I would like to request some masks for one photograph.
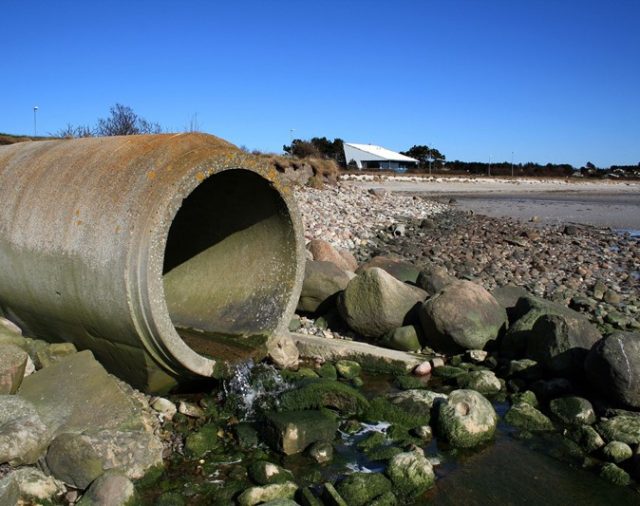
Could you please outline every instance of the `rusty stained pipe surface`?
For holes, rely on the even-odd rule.
[[[201,134],[177,134],[24,142],[0,148],[0,312],[21,326],[27,335],[52,341],[71,341],[80,349],[90,349],[108,369],[139,388],[155,392],[168,389],[178,379],[223,376],[234,362],[264,351],[265,341],[286,332],[301,289],[305,258],[301,220],[291,191],[274,168],[217,137]]]

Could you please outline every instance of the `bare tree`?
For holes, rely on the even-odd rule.
[[[107,118],[102,118],[98,120],[98,124],[96,130],[96,135],[101,136],[134,135],[141,134],[154,134],[163,132],[160,125],[156,123],[152,123],[140,117],[129,107],[117,103],[110,108],[110,116]]]
[[[77,138],[90,137],[94,136],[93,130],[88,126],[79,126],[75,127],[69,123],[66,127],[60,130],[51,136],[61,138]]]

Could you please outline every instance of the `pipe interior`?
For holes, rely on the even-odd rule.
[[[295,282],[296,260],[295,233],[286,205],[279,194],[266,179],[251,171],[238,169],[221,172],[206,179],[184,200],[171,225],[166,243],[163,271],[165,298],[173,326],[184,336],[183,329],[194,329],[206,332],[197,339],[185,339],[188,345],[198,353],[216,355],[206,336],[239,337],[266,336],[276,328],[286,310]]]

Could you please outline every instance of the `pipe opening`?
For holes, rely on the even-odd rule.
[[[229,355],[241,354],[236,345],[241,348],[265,342],[267,336],[277,328],[286,312],[296,275],[296,246],[294,230],[286,204],[268,180],[253,172],[241,169],[234,169],[215,174],[204,181],[184,200],[171,225],[166,243],[163,268],[163,281],[166,303],[173,325],[190,348],[202,355],[230,360]]]

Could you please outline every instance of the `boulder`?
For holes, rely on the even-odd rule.
[[[400,281],[415,284],[421,271],[414,265],[406,261],[394,258],[383,256],[377,256],[363,264],[357,269],[356,273],[360,274],[372,268],[378,268],[382,269],[395,278]]]
[[[473,447],[492,439],[497,425],[497,415],[491,403],[481,394],[473,390],[462,389],[452,391],[447,399],[438,405],[437,434],[448,442],[452,447],[467,448]]]
[[[319,441],[311,445],[308,450],[308,455],[315,461],[320,464],[323,464],[329,462],[333,459],[334,451],[333,445],[328,442]]]
[[[109,469],[119,468],[129,479],[138,479],[143,477],[149,469],[162,467],[162,442],[155,436],[145,432],[121,432],[110,430],[106,430],[90,434],[65,433],[60,435],[51,443],[46,456],[46,462],[49,469],[55,477],[76,488],[85,489],[88,485],[105,471]]]
[[[262,426],[262,434],[264,439],[270,447],[287,455],[291,455],[302,452],[310,445],[318,441],[333,441],[338,427],[338,422],[334,416],[323,410],[306,410],[302,411],[288,411],[279,413],[273,412],[265,414],[265,422]]]
[[[381,340],[380,344],[390,348],[402,351],[418,351],[422,348],[416,327],[413,325],[408,325],[406,326],[399,327],[387,333]]]
[[[514,321],[515,312],[517,304],[520,298],[530,296],[530,293],[525,288],[514,285],[506,285],[504,286],[496,287],[491,293],[498,302],[506,311],[510,322]]]
[[[242,492],[238,497],[237,501],[240,506],[252,506],[280,499],[293,499],[298,487],[294,482],[286,482],[256,487],[251,487]]]
[[[25,351],[16,345],[12,344],[0,344],[0,395],[7,394],[14,394],[18,389],[24,377],[26,367],[29,357]]]
[[[249,465],[248,470],[249,477],[256,483],[259,485],[267,485],[275,483],[281,483],[293,480],[293,474],[289,470],[267,461],[256,461]]]
[[[129,430],[144,429],[145,425],[142,415],[140,404],[125,390],[125,386],[114,377],[108,374],[105,370],[94,358],[91,352],[87,350],[64,357],[55,363],[25,378],[19,390],[19,395],[34,405],[44,423],[53,433],[95,431],[103,429]]]
[[[622,332],[616,332],[599,341],[593,346],[587,355],[585,363],[586,376],[595,389],[611,401],[640,410],[640,333]]]
[[[50,432],[42,421],[33,404],[15,395],[0,395],[0,464],[8,463],[14,466],[35,463],[44,453],[51,439]]]
[[[362,370],[361,366],[358,362],[350,360],[340,360],[335,363],[335,367],[338,374],[341,378],[348,379],[353,379],[359,376]]]
[[[17,505],[20,497],[20,490],[12,474],[0,478],[0,505],[4,505],[11,506]]]
[[[344,383],[328,379],[315,379],[311,378],[301,382],[299,387],[281,394],[278,409],[284,411],[296,411],[326,407],[335,409],[343,413],[354,414],[363,412],[368,408],[369,402],[361,393]]]
[[[574,441],[584,450],[588,453],[591,453],[605,446],[605,442],[599,433],[590,425],[584,425],[577,427],[572,427],[567,431],[567,435]]]
[[[502,385],[498,377],[492,371],[484,370],[477,371],[472,371],[465,375],[458,378],[458,387],[474,390],[484,395],[490,395],[497,394],[502,389]]]
[[[426,424],[429,422],[432,409],[434,405],[447,399],[447,395],[423,389],[410,389],[401,392],[388,394],[386,398],[394,407],[408,414],[421,423]]]
[[[445,287],[422,305],[419,315],[427,344],[436,350],[448,353],[456,353],[462,350],[471,349],[483,349],[488,342],[497,338],[500,332],[507,325],[507,315],[505,309],[501,307],[492,295],[481,286],[468,281],[458,281]]]
[[[313,239],[306,246],[313,256],[313,261],[330,262],[336,265],[340,269],[344,271],[354,271],[357,267],[357,263],[353,255],[343,254],[326,241],[318,239]]]
[[[219,428],[214,424],[205,424],[195,431],[190,431],[185,440],[185,449],[188,456],[195,458],[203,458],[207,453],[215,450],[221,446],[222,442],[218,436],[218,432]]]
[[[133,503],[135,495],[134,485],[126,475],[116,470],[111,470],[104,473],[93,482],[77,504],[77,506],[126,506]]]
[[[392,482],[396,491],[409,498],[414,498],[420,495],[433,486],[435,482],[435,475],[432,465],[421,450],[415,450],[398,454],[391,458],[385,472]]]
[[[375,498],[391,490],[392,486],[391,481],[380,473],[373,473],[355,472],[346,477],[336,485],[336,490],[349,506],[364,506],[369,504]]]
[[[600,477],[609,482],[615,485],[622,486],[628,486],[631,481],[630,475],[620,467],[613,463],[605,463],[600,472]]]
[[[77,350],[74,344],[65,342],[66,343],[52,343],[35,351],[34,361],[37,369],[45,368],[65,357],[69,355],[77,353]]]
[[[618,415],[606,420],[602,420],[596,424],[596,428],[600,434],[604,437],[606,441],[620,441],[630,445],[635,445],[640,444],[640,416],[626,415]]]
[[[513,323],[503,337],[500,347],[501,354],[508,358],[521,358],[525,356],[530,341],[535,341],[538,337],[533,329],[538,320],[543,316],[554,315],[561,317],[567,326],[572,337],[576,342],[589,343],[587,349],[602,336],[586,316],[559,304],[530,295],[525,297],[520,297],[513,311]]]
[[[535,360],[547,369],[561,376],[574,377],[582,375],[584,370],[584,363],[589,350],[601,337],[597,331],[590,333],[577,332],[573,320],[562,315],[544,315],[537,320],[532,329],[532,334],[527,342],[526,357]]]
[[[606,459],[616,464],[631,458],[633,455],[633,451],[629,445],[623,442],[617,441],[610,441],[603,449],[603,454]]]
[[[422,290],[399,281],[382,269],[374,267],[363,272],[351,280],[339,299],[338,307],[341,315],[350,328],[367,337],[380,338],[389,332],[410,322],[411,311],[427,297],[426,293]]]
[[[421,270],[416,280],[416,284],[423,289],[430,295],[434,295],[445,287],[458,280],[454,276],[450,275],[444,266],[432,265]]]
[[[552,413],[563,423],[567,425],[590,425],[596,422],[596,417],[594,409],[590,401],[580,397],[571,396],[554,399],[551,401],[549,406]]]
[[[288,335],[284,334],[285,335],[275,335],[268,339],[267,344],[267,354],[270,361],[277,367],[281,369],[294,368],[298,366],[300,358],[300,354],[294,340]]]
[[[53,501],[60,498],[60,496],[66,492],[66,488],[63,483],[50,476],[45,475],[42,471],[34,467],[23,467],[13,472],[11,476],[17,485],[22,504],[40,504],[44,501]]]
[[[513,405],[505,415],[505,421],[511,425],[529,431],[549,431],[554,430],[554,426],[550,419],[534,407],[527,403],[521,402]]]
[[[315,313],[316,311],[324,312],[334,305],[338,293],[344,290],[351,279],[347,273],[332,262],[322,261],[307,261],[302,289],[297,309],[299,311]]]

